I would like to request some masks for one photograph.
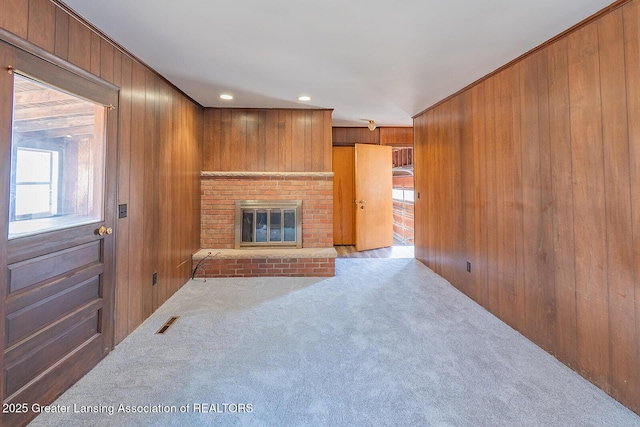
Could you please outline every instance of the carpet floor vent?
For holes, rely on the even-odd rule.
[[[179,316],[171,316],[164,324],[156,333],[157,334],[164,334],[179,318]]]

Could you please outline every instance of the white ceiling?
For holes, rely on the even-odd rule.
[[[208,107],[240,107],[333,108],[333,126],[364,126],[370,118],[379,126],[410,126],[414,115],[611,4],[612,0],[300,0],[228,0],[63,0],[66,4],[201,104]],[[220,93],[232,93],[235,98],[231,102],[219,99]],[[313,99],[306,104],[296,99],[304,93]]]

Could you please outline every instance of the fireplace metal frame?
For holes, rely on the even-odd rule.
[[[302,200],[236,200],[235,205],[235,249],[260,247],[267,248],[302,248]],[[255,234],[252,242],[242,242],[242,226],[243,216],[242,212],[246,209],[255,210],[261,209],[272,210],[270,209],[282,210],[284,209],[295,210],[295,225],[296,241],[291,241],[273,242],[269,241],[263,242],[255,242]],[[270,218],[269,212],[266,217]],[[282,220],[284,224],[284,214]]]

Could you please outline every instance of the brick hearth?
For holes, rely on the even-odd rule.
[[[193,269],[198,266],[195,277],[245,277],[276,276],[299,277],[303,276],[324,277],[330,277],[335,275],[335,259],[337,254],[334,248],[312,248],[310,249],[283,249],[201,250],[193,255]]]
[[[218,255],[206,261],[201,265],[204,277],[265,276],[334,276],[335,252],[333,245],[333,173],[329,172],[203,172],[201,176],[201,251],[193,257],[193,268],[209,252]],[[279,255],[272,249],[245,249],[235,250],[235,200],[295,200],[302,199],[302,249],[281,249],[288,252]]]

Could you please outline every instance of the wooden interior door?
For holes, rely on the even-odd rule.
[[[393,187],[392,166],[392,147],[366,144],[355,144],[355,172],[356,250],[360,251],[384,247],[393,245],[393,210],[392,191]]]
[[[354,202],[355,198],[355,153],[353,145],[343,147],[333,147],[333,157],[332,161],[334,176],[334,245],[355,245],[355,206]]]
[[[88,80],[4,43],[0,43],[0,56],[14,67],[13,73],[0,72],[0,145],[3,156],[0,161],[1,181],[4,185],[0,224],[2,245],[7,251],[0,257],[3,333],[3,403],[12,411],[3,411],[2,425],[22,425],[37,415],[30,410],[33,404],[47,405],[87,372],[113,348],[114,245],[115,195],[117,118],[116,110],[118,95],[117,88],[96,80]]]

